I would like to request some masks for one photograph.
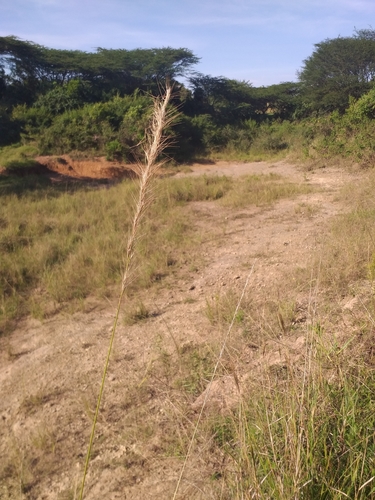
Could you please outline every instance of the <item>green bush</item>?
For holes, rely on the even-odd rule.
[[[120,143],[117,139],[107,143],[105,146],[106,155],[106,159],[110,161],[117,160],[126,160],[125,148],[124,148]]]
[[[347,111],[347,116],[352,119],[356,120],[361,121],[367,118],[375,119],[375,86],[367,93],[357,100],[351,99],[349,108]]]
[[[39,144],[43,153],[50,154],[63,154],[73,150],[82,151],[92,151],[97,153],[122,154],[139,144],[143,137],[149,111],[150,98],[136,94],[132,96],[127,96],[123,98],[117,96],[105,103],[87,104],[79,109],[73,109],[55,117],[50,127],[43,130],[39,137]]]

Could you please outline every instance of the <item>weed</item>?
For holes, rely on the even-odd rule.
[[[130,326],[133,325],[150,317],[150,312],[149,310],[142,301],[139,301],[135,306],[135,307],[130,310],[127,310],[125,316],[124,320],[125,324]]]
[[[298,203],[295,207],[295,212],[296,214],[308,217],[312,217],[316,215],[319,211],[320,210],[318,206],[316,205],[311,204],[303,202],[302,203]]]
[[[167,107],[172,94],[172,88],[167,84],[165,97],[161,99],[155,99],[154,108],[149,131],[146,135],[144,152],[145,156],[145,164],[139,164],[136,170],[139,177],[139,186],[138,201],[135,208],[127,244],[125,256],[124,270],[122,275],[121,286],[115,317],[113,324],[99,393],[91,431],[90,440],[87,453],[79,498],[82,500],[84,491],[85,481],[91,456],[92,447],[95,435],[96,425],[98,418],[111,354],[120,313],[121,303],[132,277],[136,247],[140,225],[144,217],[147,208],[152,200],[152,193],[151,188],[153,180],[160,167],[163,162],[158,161],[168,142],[167,138],[163,137],[163,132],[165,128],[172,124],[176,117],[173,110],[168,112]]]
[[[45,453],[54,453],[56,446],[56,436],[54,431],[50,429],[47,425],[43,425],[34,431],[30,439],[33,447]]]
[[[49,398],[48,396],[40,393],[35,394],[27,396],[24,400],[21,405],[21,408],[27,413],[31,413],[31,412],[35,411],[35,409],[44,404]]]
[[[192,304],[197,302],[197,300],[191,297],[187,297],[184,299],[184,303],[188,304]]]
[[[196,396],[203,392],[212,375],[214,364],[214,359],[212,350],[207,347],[209,346],[195,346],[189,345],[180,351],[180,356],[178,361],[179,365],[179,375],[175,383],[176,387]]]
[[[206,303],[205,314],[212,325],[217,325],[228,324],[234,319],[235,323],[242,323],[245,318],[245,311],[241,308],[236,311],[238,298],[235,292],[229,290],[228,292],[224,293],[219,292],[209,299],[206,299]]]

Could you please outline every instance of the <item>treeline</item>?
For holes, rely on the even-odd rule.
[[[50,49],[12,36],[0,38],[0,147],[20,142],[36,144],[39,152],[46,154],[59,154],[82,150],[90,154],[106,154],[109,159],[130,160],[139,153],[137,148],[143,136],[148,116],[150,94],[157,94],[167,78],[174,83],[175,93],[173,104],[181,110],[181,120],[173,130],[176,145],[168,153],[180,162],[196,155],[226,150],[245,154],[252,148],[256,147],[263,151],[276,152],[291,147],[291,137],[299,137],[299,143],[308,155],[313,146],[332,152],[347,149],[350,130],[375,117],[375,30],[355,30],[354,36],[328,39],[315,45],[315,50],[303,63],[298,82],[286,82],[265,87],[254,87],[248,82],[200,74],[193,71],[200,58],[185,48],[138,49],[134,50],[97,48],[93,53],[78,51]],[[372,129],[366,132],[362,138],[368,151]]]

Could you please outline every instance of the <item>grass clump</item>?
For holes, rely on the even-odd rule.
[[[183,390],[191,396],[198,396],[205,388],[212,375],[214,368],[214,360],[215,362],[213,351],[206,345],[194,346],[189,344],[181,350],[178,362],[178,376],[175,382],[176,387]]]
[[[172,199],[177,202],[184,203],[184,202],[217,200],[222,198],[233,189],[234,184],[233,179],[223,176],[208,176],[204,175],[196,178],[175,179],[171,179],[168,185],[168,198]]]
[[[235,323],[243,323],[245,316],[245,312],[243,308],[237,309],[238,297],[236,293],[230,290],[226,293],[217,293],[210,298],[206,300],[205,314],[212,325],[225,325],[230,324],[234,317]]]
[[[328,345],[315,338],[309,346],[306,355],[308,359],[303,373],[291,365],[287,366],[286,377],[277,380],[271,373],[264,372],[260,386],[255,380],[248,400],[244,399],[240,408],[231,417],[217,418],[211,428],[215,444],[228,458],[225,482],[232,498],[253,498],[266,499],[305,498],[311,500],[318,498],[340,499],[345,498],[361,499],[372,498],[375,492],[374,475],[374,458],[375,444],[373,438],[375,419],[373,409],[373,397],[375,389],[373,371],[366,368],[360,360],[353,360],[350,349],[340,349],[334,344]]]
[[[124,320],[125,324],[130,326],[136,324],[149,318],[151,314],[149,310],[145,304],[141,301],[139,301],[131,310],[127,309],[126,314]]]
[[[375,176],[372,171],[358,185],[345,188],[340,195],[341,200],[350,205],[350,211],[335,218],[330,227],[330,237],[325,240],[323,251],[324,258],[319,259],[320,279],[324,285],[331,289],[331,292],[346,295],[351,286],[372,276],[372,264],[375,251],[375,204],[372,193],[375,186]]]
[[[293,197],[302,194],[310,193],[314,188],[306,184],[297,184],[281,180],[281,177],[276,174],[269,174],[267,175],[253,175],[241,177],[241,182],[236,185],[236,189],[230,190],[222,200],[223,205],[232,208],[238,208],[254,204],[258,206],[271,204],[276,202],[281,199]]]

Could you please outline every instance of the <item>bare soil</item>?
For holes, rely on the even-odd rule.
[[[309,194],[280,201],[268,208],[252,206],[241,210],[226,209],[214,202],[190,203],[185,209],[193,212],[202,241],[200,255],[195,266],[188,267],[182,261],[177,272],[140,297],[150,312],[149,317],[128,327],[121,320],[112,356],[85,494],[86,499],[171,499],[183,461],[179,452],[179,439],[186,444],[190,436],[187,423],[201,406],[205,393],[181,397],[181,390],[174,385],[180,355],[198,346],[210,346],[218,352],[223,332],[204,314],[208,303],[229,292],[239,295],[248,281],[254,308],[260,311],[269,296],[283,298],[287,290],[293,290],[296,268],[305,269],[314,257],[332,217],[345,210],[335,196],[342,186],[355,180],[358,174],[330,167],[309,172],[282,160],[276,163],[234,163],[222,162],[206,165],[191,165],[190,173],[177,175],[240,175],[274,172],[294,182],[310,184],[318,188]],[[0,455],[4,464],[0,468],[0,499],[71,499],[81,479],[95,405],[116,304],[89,298],[81,312],[54,316],[43,321],[31,318],[22,321],[11,335],[0,339]],[[303,329],[291,334],[280,329],[276,335],[237,343],[236,376],[223,375],[212,384],[206,406],[219,413],[233,406],[238,398],[238,388],[251,379],[259,366],[283,366],[286,357],[299,357],[304,343]],[[215,498],[209,479],[218,464],[210,464],[209,453],[196,454],[188,464],[178,498]],[[110,167],[70,161],[66,158],[64,163],[56,160],[53,169],[62,174],[86,177],[102,175],[99,171]],[[295,295],[296,310],[294,322],[302,324],[306,321],[309,290],[296,286]],[[176,422],[174,431],[170,422]]]
[[[45,173],[53,175],[55,179],[68,177],[83,180],[101,179],[106,180],[111,180],[125,178],[134,177],[133,169],[131,164],[127,164],[106,160],[102,157],[91,159],[75,159],[68,155],[62,155],[60,156],[40,156],[34,159],[43,167],[45,167]]]

